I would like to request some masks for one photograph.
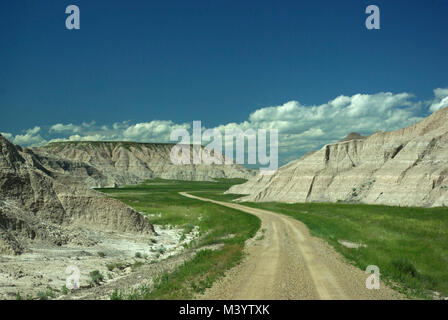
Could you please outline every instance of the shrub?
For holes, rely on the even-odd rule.
[[[115,288],[110,297],[110,300],[123,300],[123,294],[121,293],[116,289]]]
[[[396,260],[392,261],[392,265],[400,277],[410,277],[415,278],[419,277],[418,272],[413,264],[408,261],[403,259],[398,259],[400,260]]]
[[[135,255],[136,258],[142,258],[142,254],[140,252],[136,252]]]
[[[95,270],[89,273],[90,279],[89,283],[91,286],[95,286],[97,285],[104,280],[104,276],[102,274],[99,270]]]
[[[126,266],[126,264],[122,262],[116,262],[112,263],[106,264],[106,269],[107,267],[108,271],[112,271],[116,268],[121,270],[122,269]]]
[[[195,226],[193,224],[189,223],[187,223],[184,227],[184,234],[188,234],[188,233],[192,232]]]
[[[56,296],[55,292],[54,291],[51,287],[47,287],[46,291],[39,291],[37,294],[37,298],[40,300],[48,300],[50,298],[55,298]]]
[[[61,292],[65,295],[67,295],[69,293],[69,289],[65,286],[67,285],[63,285],[61,289]]]
[[[139,261],[137,261],[131,265],[131,269],[134,271],[135,270],[143,265],[143,262]]]
[[[37,298],[40,300],[48,300],[48,296],[46,292],[40,291],[37,294]]]

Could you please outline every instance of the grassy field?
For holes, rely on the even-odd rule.
[[[382,279],[410,297],[430,298],[434,290],[448,297],[448,208],[414,208],[353,204],[327,203],[288,204],[280,203],[244,203],[245,205],[269,210],[288,215],[305,223],[314,235],[324,239],[356,266],[363,270],[369,265],[376,265],[380,268]],[[162,213],[161,217],[150,219],[155,224],[181,225],[187,230],[193,225],[199,225],[202,235],[200,239],[194,246],[198,247],[211,244],[224,243],[223,248],[215,251],[205,250],[172,274],[163,274],[156,282],[155,289],[143,287],[127,295],[117,293],[113,298],[154,299],[166,299],[189,298],[208,287],[241,259],[244,241],[255,234],[261,223],[256,217],[227,208],[183,197],[177,193],[183,190],[202,197],[224,201],[230,201],[240,196],[222,193],[230,186],[243,180],[222,180],[218,182],[188,182],[161,180],[152,180],[145,184],[117,189],[100,189],[140,211],[150,214]],[[351,249],[339,244],[338,239],[366,245],[358,249]],[[230,234],[235,234],[234,238],[226,238]]]
[[[224,275],[225,271],[237,264],[243,256],[243,249],[245,240],[255,235],[261,224],[259,219],[251,215],[225,207],[184,197],[177,193],[181,191],[194,192],[208,191],[218,195],[231,186],[245,181],[240,179],[230,179],[211,182],[176,181],[155,179],[139,185],[116,188],[97,189],[129,205],[142,213],[151,214],[151,223],[161,225],[175,225],[183,228],[187,234],[195,226],[199,226],[200,238],[189,247],[198,248],[209,245],[222,244],[218,250],[202,250],[191,260],[187,262],[173,272],[164,274],[157,278],[153,289],[143,286],[131,292],[114,292],[111,299],[188,299],[210,287],[215,280]]]
[[[448,297],[448,208],[419,208],[356,204],[322,203],[290,204],[270,202],[271,203],[242,203],[248,206],[269,210],[287,215],[304,222],[315,236],[323,238],[350,261],[364,271],[368,265],[377,265],[380,269],[382,278],[398,289],[411,297],[428,298],[432,297],[432,291],[437,291]],[[228,194],[224,195],[212,191],[201,193],[201,196],[224,201],[229,201],[241,196]],[[340,244],[337,240],[346,240],[367,246],[357,249],[350,249]]]

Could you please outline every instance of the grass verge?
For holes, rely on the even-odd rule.
[[[434,290],[448,297],[448,208],[431,208],[399,207],[375,205],[328,203],[312,203],[290,204],[270,202],[268,203],[242,203],[248,206],[264,209],[288,215],[305,223],[313,235],[323,238],[352,263],[364,271],[368,265],[377,265],[380,269],[382,280],[409,297],[426,298],[432,298]],[[222,195],[212,192],[201,196],[227,201],[240,197],[236,195]],[[349,248],[340,244],[339,239],[366,245],[357,249]]]

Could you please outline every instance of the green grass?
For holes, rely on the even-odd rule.
[[[121,146],[129,150],[131,146],[140,150],[142,146],[149,146],[147,147],[155,146],[174,145],[174,143],[146,143],[127,141],[61,141],[59,142],[51,142],[44,146],[46,148],[62,148],[66,146],[69,146],[81,148],[94,148],[108,146],[110,147]]]
[[[355,265],[364,271],[368,265],[376,265],[380,268],[382,279],[410,297],[430,298],[432,291],[437,291],[448,297],[448,208],[418,208],[355,204],[327,203],[283,204],[285,203],[243,203],[246,205],[285,214],[304,222],[315,236],[323,238]],[[243,182],[242,180],[222,180],[218,182],[190,182],[162,180],[150,180],[142,185],[102,190],[125,202],[140,211],[150,214],[162,213],[162,215],[152,217],[151,222],[158,224],[172,224],[184,226],[184,233],[189,233],[194,225],[199,225],[202,236],[196,246],[219,243],[225,243],[223,249],[215,251],[205,251],[171,274],[165,274],[157,279],[154,290],[142,287],[127,295],[119,294],[121,298],[169,299],[190,298],[194,293],[201,292],[241,258],[244,240],[254,235],[259,227],[259,221],[252,216],[216,205],[182,197],[176,192],[184,191],[206,198],[224,201],[230,201],[241,196],[232,194],[223,194],[231,185]],[[352,249],[342,246],[337,240],[346,240],[367,245],[358,249]],[[225,240],[220,239],[229,234],[236,234],[236,237]]]
[[[102,273],[98,270],[95,270],[91,272],[90,271],[89,276],[90,278],[89,283],[91,287],[93,287],[100,284],[104,279],[104,277]]]
[[[143,285],[126,293],[120,292],[114,292],[110,299],[126,299],[137,300],[142,299],[146,300],[163,299],[191,299],[196,293],[203,293],[208,288],[210,288],[215,281],[224,275],[225,271],[239,263],[243,255],[241,245],[235,244],[225,246],[222,250],[200,250],[191,261],[186,262],[172,273],[163,273],[155,279],[153,288]]]
[[[194,191],[190,192],[190,194],[205,198],[221,201],[227,201],[229,202],[236,199],[241,197],[243,195],[235,194],[224,194],[225,190],[224,191],[218,190],[208,190],[204,191]]]
[[[364,271],[368,265],[377,265],[380,269],[382,279],[399,286],[396,288],[412,297],[430,297],[432,291],[437,291],[448,297],[448,208],[419,208],[356,204],[322,203],[288,204],[272,203],[244,203],[244,205],[269,210],[288,215],[305,223],[314,235],[324,239],[358,267]],[[337,240],[346,240],[367,245],[358,249],[351,249],[341,245]],[[227,195],[227,199],[237,196]],[[215,194],[215,198],[219,200],[219,195]]]
[[[106,269],[107,267],[108,271],[112,271],[116,269],[122,270],[123,269],[126,267],[126,263],[122,262],[113,262],[115,263],[110,263],[106,264]]]
[[[53,298],[53,300],[56,296],[56,294],[53,288],[49,287],[47,287],[46,291],[39,291],[37,294],[37,299],[42,300],[48,300],[49,298]]]
[[[193,259],[184,263],[173,272],[164,274],[157,278],[153,288],[143,286],[130,292],[115,292],[111,298],[116,299],[188,299],[210,287],[213,282],[224,275],[224,272],[232,267],[240,261],[243,255],[244,241],[255,235],[261,224],[259,219],[252,215],[229,208],[181,196],[178,192],[183,191],[200,193],[205,191],[220,194],[233,185],[244,182],[244,179],[221,179],[214,182],[197,182],[154,179],[138,185],[119,188],[107,188],[98,190],[120,200],[146,215],[152,223],[164,226],[173,225],[183,228],[183,233],[187,234],[192,231],[195,226],[199,227],[200,236],[189,248],[200,248],[204,246],[220,244],[219,248],[215,250],[200,250]]]
[[[436,208],[399,207],[361,204],[323,203],[288,204],[275,202],[263,203],[247,203],[243,205],[269,210],[288,215],[305,223],[313,235],[323,238],[355,265],[364,271],[368,265],[376,265],[380,268],[382,279],[410,297],[431,298],[432,291],[437,291],[448,297],[448,207]],[[222,194],[214,191],[192,193],[207,198],[223,201],[230,201],[242,196],[233,194]],[[358,249],[351,249],[341,245],[337,240],[346,240],[367,245]]]
[[[140,267],[143,266],[144,263],[140,261],[136,261],[131,265],[131,269],[134,271]]]
[[[71,291],[65,286],[67,285],[63,285],[61,289],[61,293],[64,295],[66,295]]]

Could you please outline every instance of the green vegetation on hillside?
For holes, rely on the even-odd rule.
[[[225,271],[237,264],[242,259],[245,240],[254,236],[261,224],[258,218],[249,214],[225,207],[180,196],[179,191],[193,192],[207,191],[219,194],[228,189],[231,185],[245,182],[241,179],[222,179],[215,182],[203,182],[177,181],[154,179],[138,185],[119,188],[106,188],[98,190],[124,202],[139,211],[148,215],[151,223],[161,225],[175,225],[184,228],[185,233],[190,232],[194,226],[199,226],[200,237],[192,244],[190,248],[198,248],[211,245],[221,245],[214,250],[207,249],[198,252],[192,260],[186,262],[173,272],[160,275],[155,281],[154,287],[150,288],[143,286],[130,292],[114,292],[111,298],[116,299],[190,299],[197,293],[201,293],[219,278],[223,276]]]
[[[120,146],[125,148],[129,150],[131,146],[132,147],[139,149],[143,146],[149,147],[154,146],[166,146],[166,145],[170,146],[176,143],[145,143],[129,141],[58,141],[56,142],[52,142],[42,147],[45,148],[56,148],[60,149],[69,146],[79,148],[93,148],[106,146],[107,147],[116,147]]]

